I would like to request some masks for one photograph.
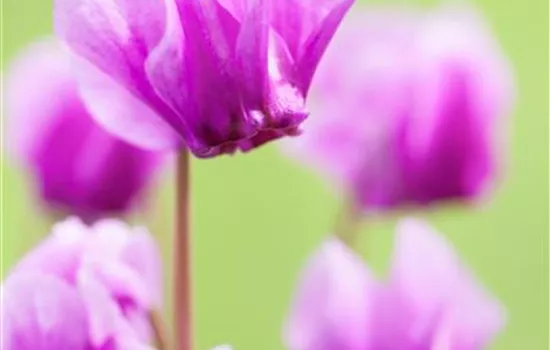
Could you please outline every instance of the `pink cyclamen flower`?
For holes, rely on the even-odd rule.
[[[186,146],[198,157],[210,157],[240,149],[245,151],[285,135],[294,135],[307,114],[304,104],[315,69],[332,36],[353,0],[160,0],[156,1],[134,0],[87,1],[83,0],[55,0],[55,22],[57,31],[76,54],[82,94],[97,120],[108,129],[129,141],[154,150]]]
[[[138,200],[151,180],[161,161],[160,154],[138,148],[109,134],[92,119],[79,96],[75,78],[71,72],[69,55],[62,49],[61,45],[52,40],[34,44],[17,57],[5,81],[5,98],[8,127],[9,146],[16,161],[29,170],[43,200],[53,209],[62,210],[89,220],[113,214],[123,214]]]
[[[0,347],[4,350],[154,350],[136,337],[132,330],[126,323],[123,316],[113,300],[109,297],[103,286],[92,279],[80,276],[77,285],[72,285],[54,276],[42,273],[18,273],[9,277],[2,286],[2,307],[0,311],[2,317]]]
[[[161,307],[161,261],[157,246],[148,232],[142,228],[131,228],[116,220],[101,220],[92,227],[87,227],[77,219],[69,219],[54,226],[52,234],[26,255],[14,268],[3,287],[3,322],[6,326],[3,338],[9,344],[13,345],[6,350],[47,349],[82,349],[69,346],[37,347],[23,347],[30,335],[36,333],[37,343],[46,342],[47,337],[54,337],[60,342],[76,342],[87,345],[82,350],[119,350],[125,347],[109,347],[112,342],[148,342],[151,336],[149,317],[150,312]],[[66,329],[66,325],[74,321],[75,328]],[[66,321],[71,314],[74,320]]]
[[[424,223],[410,218],[401,222],[398,228],[390,275],[386,282],[377,281],[361,258],[341,242],[333,238],[327,240],[321,248],[310,260],[302,276],[285,331],[285,340],[290,350],[371,350],[388,349],[411,350],[473,350],[484,349],[504,325],[504,311],[500,303],[488,294],[463,265],[449,243]]]
[[[424,205],[447,199],[475,199],[490,186],[498,169],[498,137],[513,99],[513,87],[510,67],[483,20],[471,8],[444,8],[429,12],[376,8],[358,10],[350,15],[337,34],[319,68],[311,98],[315,116],[306,121],[303,136],[289,141],[288,148],[290,154],[326,174],[353,196],[358,206],[368,209],[386,209],[405,204]]]

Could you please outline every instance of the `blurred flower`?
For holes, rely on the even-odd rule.
[[[40,289],[39,283],[44,282],[55,300],[56,293],[63,293],[75,300],[73,305],[68,305],[68,313],[82,312],[77,299],[82,299],[86,302],[113,304],[115,310],[132,330],[140,340],[147,341],[151,338],[151,325],[149,321],[150,312],[161,307],[162,281],[161,261],[157,246],[148,232],[143,228],[131,228],[117,220],[101,220],[91,227],[87,227],[77,219],[69,219],[54,226],[52,234],[26,255],[15,267],[11,275],[15,278],[31,274],[42,275],[34,288],[31,281],[25,282],[21,288]],[[107,318],[87,325],[92,333],[103,332],[101,328],[112,322]],[[40,298],[40,295],[31,295],[13,303],[30,303],[31,298]],[[96,294],[101,295],[102,300],[96,301]],[[88,293],[88,286],[94,290]],[[36,307],[31,303],[28,307]]]
[[[498,146],[496,140],[513,100],[513,86],[510,67],[482,18],[471,9],[446,7],[435,11],[423,13],[411,10],[373,9],[352,13],[336,36],[319,69],[312,94],[314,116],[305,123],[303,136],[289,141],[289,153],[327,174],[352,195],[358,206],[367,209],[384,209],[406,204],[425,205],[442,200],[455,199],[469,200],[477,197],[491,185],[497,170]]]
[[[70,70],[70,59],[58,44],[51,40],[35,44],[22,53],[16,61],[8,75],[5,87],[5,102],[9,119],[8,130],[9,145],[15,158],[30,170],[45,202],[52,207],[92,220],[102,216],[124,213],[142,192],[151,179],[160,162],[160,154],[139,149],[110,135],[93,121],[78,95],[75,79]]]
[[[180,147],[185,144],[197,157],[210,157],[223,153],[231,153],[238,149],[245,151],[285,135],[294,135],[307,115],[304,103],[316,67],[339,23],[354,0],[257,0],[251,1],[229,0],[166,0],[160,1],[124,0],[87,1],[81,0],[55,0],[55,21],[58,33],[77,54],[82,95],[98,121],[110,130],[131,142],[153,149]]]
[[[55,276],[41,273],[16,273],[9,277],[2,287],[1,329],[0,348],[4,350],[154,350],[137,340],[131,330],[125,323],[120,311],[101,285],[92,280],[80,275],[76,285],[71,285]]]
[[[483,349],[504,325],[504,311],[499,303],[486,292],[462,264],[450,245],[427,225],[408,218],[399,225],[389,280],[385,284],[376,281],[368,267],[362,262],[361,258],[336,239],[329,239],[308,263],[301,280],[287,326],[285,336],[288,347],[293,350],[339,350],[416,349],[421,350],[454,349],[468,350]]]

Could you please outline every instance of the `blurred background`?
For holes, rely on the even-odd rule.
[[[193,161],[193,201],[196,314],[199,350],[221,343],[229,343],[241,350],[281,350],[281,327],[300,267],[309,253],[314,249],[333,226],[339,203],[320,178],[283,157],[274,143],[250,154]],[[460,253],[480,278],[507,306],[509,313],[508,327],[495,343],[494,350],[548,349],[548,214],[548,162],[548,0],[476,0],[477,4],[487,17],[515,68],[519,94],[518,104],[514,114],[508,167],[506,176],[493,199],[475,211],[459,207],[449,207],[422,214],[455,244]],[[2,154],[1,251],[1,270],[4,274],[28,248],[49,231],[52,221],[36,210],[25,175]],[[52,33],[52,0],[2,0],[2,68],[6,68],[17,50],[36,39]],[[167,241],[172,225],[172,170],[169,166],[156,185],[161,189],[151,205],[152,211],[133,219],[149,226],[152,232],[160,238],[166,262],[171,256]],[[382,274],[386,266],[396,217],[375,220],[365,225],[360,249]],[[364,5],[368,1],[360,0],[356,6]]]

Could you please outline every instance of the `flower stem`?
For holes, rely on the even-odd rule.
[[[150,322],[153,332],[155,341],[155,345],[157,350],[168,350],[167,337],[165,325],[161,316],[158,310],[154,310],[149,313]]]
[[[176,224],[175,234],[173,238],[173,245],[174,253],[173,257],[174,285],[174,332],[175,350],[193,350],[193,337],[192,320],[193,316],[192,305],[192,276],[191,272],[192,268],[190,218],[190,191],[189,187],[190,177],[189,155],[186,149],[179,154],[177,162],[176,181],[176,216],[175,220]]]

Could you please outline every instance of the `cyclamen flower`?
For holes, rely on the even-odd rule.
[[[339,184],[353,199],[357,206],[367,210],[392,208],[406,204],[425,205],[444,200],[474,200],[491,186],[498,170],[499,146],[497,141],[513,99],[513,87],[510,67],[483,20],[473,10],[462,8],[445,8],[430,12],[370,8],[352,13],[336,36],[319,69],[311,96],[315,115],[305,123],[303,135],[289,142],[288,151],[299,160],[312,166]]]
[[[125,322],[121,312],[100,284],[81,276],[76,287],[54,276],[41,273],[22,273],[11,275],[2,287],[2,305],[1,312],[2,318],[0,346],[4,350],[155,350],[139,340]]]
[[[325,49],[353,0],[160,0],[156,1],[134,0],[55,0],[55,22],[58,33],[78,56],[81,93],[97,120],[112,132],[133,143],[152,149],[186,147],[198,157],[212,157],[222,153],[231,153],[238,149],[246,151],[279,137],[298,134],[300,124],[307,116],[305,102],[314,72]]]
[[[127,342],[134,343],[144,343],[150,340],[151,334],[149,319],[150,312],[161,307],[161,262],[159,253],[153,239],[145,229],[127,227],[124,223],[113,220],[103,220],[88,228],[77,219],[70,219],[55,226],[51,235],[25,256],[14,268],[3,287],[3,327],[5,342],[12,345],[1,349],[26,350],[72,349],[95,350],[105,350],[134,349],[122,346]],[[114,342],[121,342],[121,346],[113,346]],[[58,342],[48,341],[50,337]],[[81,348],[75,344],[85,344]],[[75,326],[68,328],[68,323]]]
[[[366,263],[344,244],[334,238],[328,239],[310,260],[303,273],[285,331],[285,340],[290,350],[377,350],[381,349],[418,350],[471,350],[484,349],[504,325],[504,311],[500,303],[488,294],[463,265],[450,245],[427,225],[419,221],[408,219],[399,224],[390,275],[386,282],[376,281]]]
[[[52,40],[34,44],[24,51],[16,60],[8,74],[5,87],[6,112],[9,118],[8,125],[9,146],[16,161],[29,170],[44,202],[51,208],[92,220],[113,214],[123,214],[140,198],[160,164],[162,156],[158,153],[140,149],[109,134],[93,120],[78,94],[75,78],[71,73],[69,57],[59,44]]]

